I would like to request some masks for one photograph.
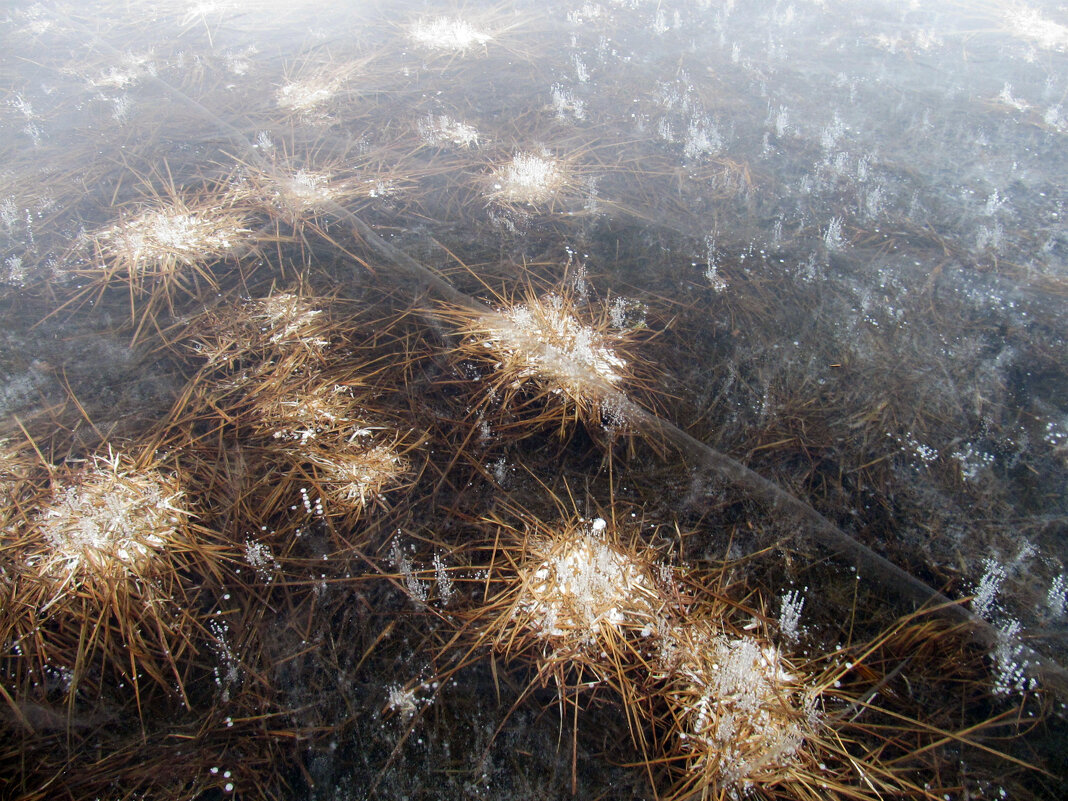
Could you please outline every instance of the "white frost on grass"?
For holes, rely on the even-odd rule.
[[[436,18],[421,19],[412,24],[408,31],[409,38],[416,44],[430,50],[459,53],[465,53],[475,47],[485,46],[494,37],[479,30],[463,19],[441,16]]]
[[[127,89],[138,85],[147,77],[155,77],[158,71],[153,54],[136,54],[128,51],[121,57],[119,65],[112,65],[102,72],[95,78],[88,79],[89,84],[95,89]]]
[[[429,586],[420,580],[412,563],[408,557],[398,539],[394,539],[390,552],[390,560],[399,573],[404,582],[404,587],[409,597],[416,605],[422,607],[427,603]]]
[[[412,688],[405,688],[399,685],[393,685],[388,688],[388,696],[387,705],[388,709],[399,714],[409,717],[413,716],[418,710],[418,698],[417,693],[418,687]]]
[[[312,117],[322,113],[322,107],[333,101],[341,91],[349,79],[358,70],[358,64],[350,63],[319,70],[287,81],[277,89],[275,96],[278,108],[306,117]]]
[[[276,95],[278,106],[284,109],[296,112],[310,112],[332,99],[336,92],[338,87],[331,82],[318,82],[313,80],[289,82],[280,87]]]
[[[613,350],[619,340],[606,318],[604,326],[588,325],[575,315],[574,302],[558,294],[549,295],[505,308],[501,313],[479,317],[467,325],[467,349],[480,356],[487,356],[498,360],[495,367],[503,382],[516,390],[529,381],[539,384],[555,395],[561,395],[577,403],[596,406],[612,391],[623,383],[627,373],[627,361]]]
[[[552,199],[566,181],[566,174],[560,162],[547,156],[543,156],[527,153],[517,153],[511,161],[504,165],[495,172],[490,198],[507,203],[542,204]]]
[[[59,569],[68,574],[87,573],[102,575],[141,573],[150,568],[152,560],[179,536],[178,529],[189,515],[181,508],[182,494],[174,478],[155,470],[131,471],[122,468],[119,456],[99,457],[95,463],[69,479],[55,482],[51,499],[41,511],[36,525],[50,549],[41,568],[50,571]]]
[[[277,397],[272,397],[259,404],[257,408],[263,423],[271,432],[272,438],[287,442],[299,442],[302,446],[326,432],[336,431],[342,427],[353,422],[351,415],[355,412],[351,394],[346,387],[335,387],[327,385],[321,385],[316,387],[293,389]]]
[[[843,236],[842,228],[843,226],[843,218],[839,216],[831,217],[823,236],[823,242],[828,251],[837,251],[841,250],[845,247],[846,241]]]
[[[453,145],[464,148],[478,147],[479,141],[479,132],[472,126],[453,119],[445,115],[431,115],[419,122],[419,130],[421,138],[428,144],[439,146],[446,145]]]
[[[269,341],[273,344],[279,344],[295,340],[318,349],[327,344],[326,340],[308,335],[309,331],[318,324],[322,310],[316,308],[307,300],[291,292],[280,292],[257,301],[251,301],[247,306],[252,320],[259,324],[259,331],[269,334]]]
[[[285,178],[280,189],[284,197],[290,202],[302,208],[316,208],[330,201],[334,200],[338,193],[336,189],[331,186],[329,175],[301,169]]]
[[[210,207],[191,208],[180,202],[165,206],[148,209],[99,232],[94,238],[104,257],[121,263],[132,273],[161,267],[165,270],[179,264],[191,264],[226,255],[239,245],[247,231],[241,216],[231,211]]]
[[[1068,50],[1068,26],[1043,17],[1038,11],[1021,4],[1015,4],[1003,12],[1003,18],[1010,32],[1020,38],[1034,43],[1041,49],[1061,51]]]
[[[659,593],[646,564],[624,549],[608,541],[603,535],[605,521],[596,518],[590,525],[571,528],[545,541],[535,548],[532,558],[522,567],[523,588],[517,604],[517,614],[538,636],[560,644],[582,647],[597,646],[610,634],[620,635],[624,627],[640,629],[656,624]]]
[[[706,156],[713,156],[719,153],[724,147],[723,138],[715,124],[708,117],[695,117],[690,123],[684,143],[684,153],[687,158],[696,159]]]
[[[409,463],[392,444],[373,442],[367,445],[357,444],[351,440],[345,446],[307,453],[306,457],[319,467],[324,488],[336,504],[349,508],[361,509],[367,507],[381,496],[386,487],[397,482],[401,476],[407,472]]]
[[[666,696],[672,708],[682,751],[689,755],[691,767],[730,787],[744,788],[758,775],[763,781],[787,770],[795,762],[809,732],[818,724],[813,701],[776,648],[756,638],[730,636],[720,632],[714,621],[699,621],[670,629],[662,638],[662,650],[669,656],[661,677],[668,681]]]

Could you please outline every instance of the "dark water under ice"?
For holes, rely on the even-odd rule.
[[[270,736],[253,726],[214,746],[222,762],[174,796],[114,773],[146,797],[280,797],[264,777],[287,781],[295,798],[570,798],[574,754],[580,796],[654,797],[645,771],[625,767],[626,719],[595,700],[572,752],[570,716],[561,724],[551,686],[508,713],[529,676],[488,659],[451,678],[455,691],[436,692],[445,654],[447,609],[412,601],[412,585],[347,581],[354,573],[433,571],[433,555],[458,551],[472,523],[508,503],[552,514],[542,486],[586,514],[610,495],[643,519],[657,545],[671,541],[679,560],[706,566],[743,558],[735,574],[781,623],[789,591],[801,590],[805,649],[834,649],[846,619],[869,636],[911,607],[891,574],[858,576],[795,520],[687,457],[616,444],[609,476],[604,455],[604,421],[561,442],[548,433],[524,441],[489,427],[462,438],[451,426],[469,412],[462,379],[439,352],[451,340],[418,315],[435,304],[433,291],[355,236],[339,207],[464,293],[498,306],[533,285],[604,303],[616,328],[641,332],[639,403],[812,507],[846,535],[1002,631],[1002,649],[987,648],[990,687],[974,695],[958,724],[1015,707],[1044,724],[1002,747],[1047,772],[999,780],[999,767],[957,755],[948,796],[999,797],[999,791],[1056,798],[1063,789],[1063,698],[1033,696],[1021,642],[1051,663],[1068,664],[1068,8],[1061,2],[603,1],[601,3],[14,2],[0,10],[0,439],[14,467],[5,467],[5,538],[32,512],[18,505],[24,463],[69,465],[111,448],[143,448],[166,422],[200,365],[174,333],[204,309],[231,309],[276,287],[335,297],[360,324],[330,330],[368,361],[401,357],[375,338],[397,330],[386,317],[410,310],[407,353],[418,365],[375,387],[375,401],[404,418],[429,465],[403,487],[384,490],[382,506],[346,526],[366,558],[317,577],[304,553],[295,574],[267,581],[246,607],[262,604],[278,629],[273,672],[258,677],[267,727],[279,733],[269,757],[249,757]],[[284,524],[234,513],[204,523],[233,538],[246,574],[271,572],[257,546],[261,530]],[[221,219],[237,208],[239,233],[156,219],[148,235],[114,227],[177,200]],[[336,554],[306,494],[278,500],[306,517],[296,530],[325,563]],[[252,626],[241,613],[204,649],[225,665],[225,638]],[[204,600],[204,619],[223,620],[225,603]],[[9,675],[22,653],[4,643]]]

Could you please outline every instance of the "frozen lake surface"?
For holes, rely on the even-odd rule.
[[[772,0],[545,2],[46,2],[8,2],[0,15],[0,772],[15,799],[550,798],[1061,798],[1068,792],[1064,710],[1068,695],[1068,7],[1063,2]]]

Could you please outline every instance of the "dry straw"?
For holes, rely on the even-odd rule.
[[[185,418],[187,425],[208,426],[225,440],[253,445],[247,452],[257,465],[250,468],[266,485],[258,494],[269,509],[285,510],[297,498],[314,498],[326,517],[353,522],[366,508],[387,507],[386,490],[407,486],[414,477],[412,455],[421,440],[382,400],[384,394],[375,384],[393,368],[404,370],[404,355],[392,353],[387,321],[364,321],[332,297],[314,294],[301,286],[274,290],[260,298],[228,301],[167,331],[171,351],[202,363],[179,400],[171,418]],[[352,345],[366,325],[375,333],[364,347]]]

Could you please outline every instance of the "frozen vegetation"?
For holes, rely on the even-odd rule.
[[[200,799],[510,798],[933,799],[1065,797],[1068,583],[1068,10],[1059,2],[772,0],[355,3],[12,0],[0,19],[0,653],[0,775],[5,797]]]

